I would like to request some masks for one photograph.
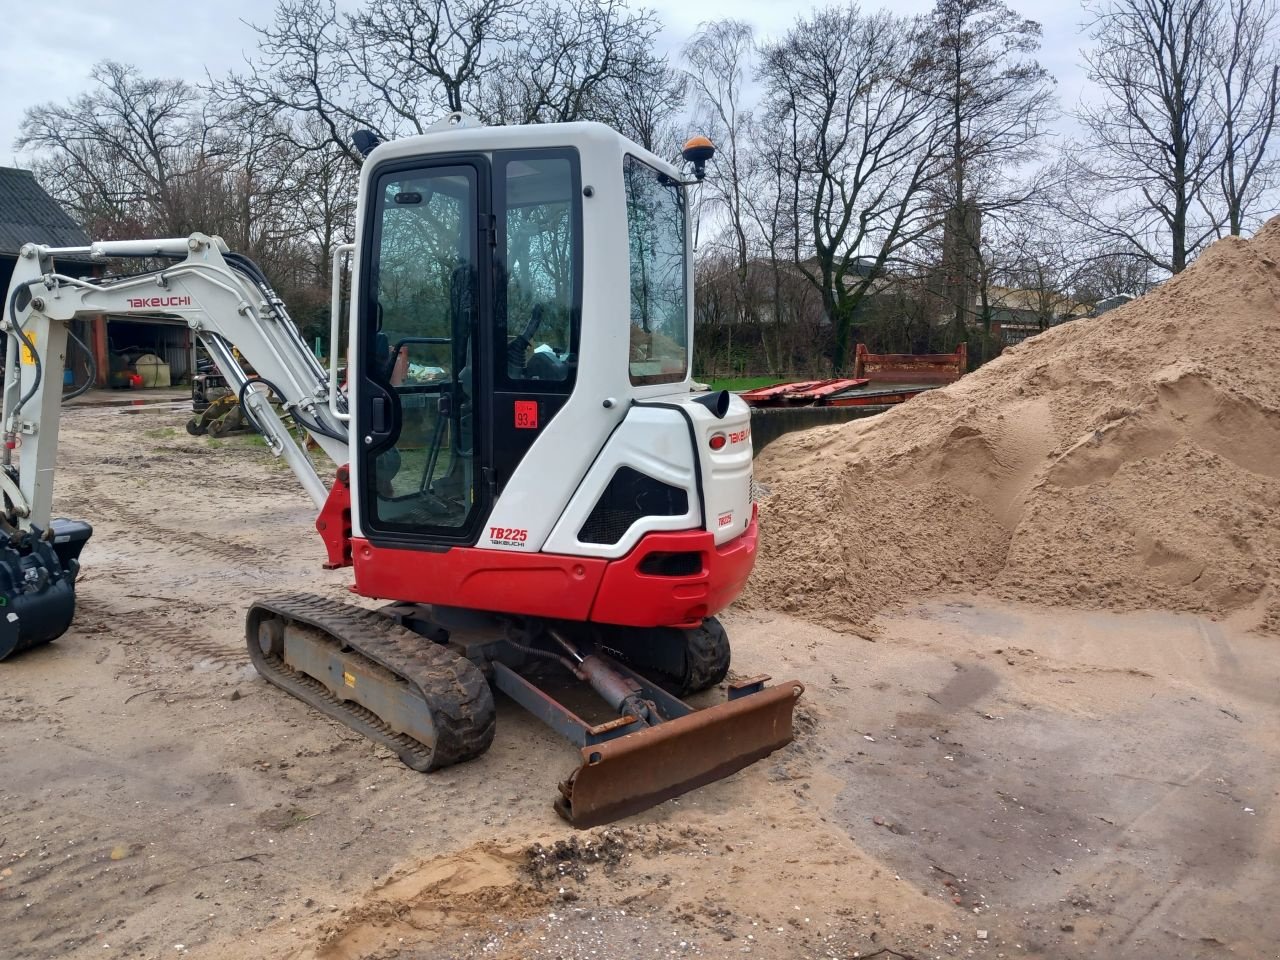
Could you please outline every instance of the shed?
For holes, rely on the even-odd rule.
[[[20,248],[24,243],[35,242],[64,247],[87,246],[91,239],[67,212],[40,187],[31,171],[0,166],[0,270],[6,289]]]

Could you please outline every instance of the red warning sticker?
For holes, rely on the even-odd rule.
[[[514,404],[514,424],[517,429],[536,429],[538,425],[538,402],[534,400],[516,400]]]

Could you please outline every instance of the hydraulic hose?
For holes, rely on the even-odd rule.
[[[276,305],[279,299],[265,274],[255,262],[245,255],[233,252],[229,252],[223,255],[225,261],[235,270],[247,278],[257,287],[264,298],[267,308],[278,321],[286,320],[287,316],[282,316]]]
[[[223,254],[224,260],[242,272],[248,275],[260,285],[270,288],[270,284],[261,268],[252,259],[245,255],[234,251]]]
[[[258,432],[265,436],[266,432],[262,425],[255,417],[245,401],[248,389],[255,383],[259,382],[265,384],[269,391],[284,399],[284,394],[275,384],[263,377],[255,376],[245,381],[238,391],[237,401],[243,413]]]
[[[264,304],[273,317],[290,331],[294,341],[300,350],[306,351],[307,347],[296,327],[288,314],[284,304],[275,291],[267,277],[258,264],[246,255],[231,251],[223,255],[224,259],[232,269],[257,287],[264,299]],[[295,412],[294,417],[312,433],[342,442],[346,442],[346,437],[303,419]],[[284,399],[284,395],[276,390],[277,395]],[[345,410],[345,397],[341,400]]]
[[[42,363],[39,353],[19,322],[17,310],[17,300],[20,292],[42,282],[39,278],[19,285],[13,291],[9,300],[9,312],[11,327],[23,344],[31,354],[34,360],[35,371],[32,385],[9,413],[10,417],[15,417],[38,390],[42,379]],[[6,455],[6,463],[11,446],[15,439],[14,432],[6,427],[5,439]]]
[[[566,657],[549,651],[545,651],[519,642],[509,637],[502,637],[501,642],[514,649],[529,656],[558,663],[577,676],[578,672],[577,666]]]
[[[68,327],[68,337],[81,347],[88,359],[88,375],[85,383],[71,392],[63,395],[63,402],[77,398],[88,391],[96,381],[98,371],[95,357],[89,347]]]
[[[258,431],[265,434],[265,430],[253,415],[245,402],[247,391],[254,383],[262,383],[267,386],[269,390],[282,399],[287,401],[287,396],[274,383],[260,376],[255,376],[245,381],[238,393],[238,402],[243,412]],[[345,438],[307,419],[297,410],[292,410],[291,414],[297,423],[311,433],[344,442]]]

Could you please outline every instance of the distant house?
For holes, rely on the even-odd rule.
[[[38,243],[56,247],[86,247],[92,240],[73,218],[39,185],[31,171],[0,166],[0,298],[6,295],[23,244]],[[127,368],[130,358],[153,352],[170,365],[170,374],[175,383],[193,370],[192,339],[188,325],[181,319],[149,318],[145,320],[101,316],[73,323],[70,330],[91,350],[96,361],[98,386],[109,386],[113,375]],[[91,276],[102,270],[86,256],[59,256],[56,269],[69,276]],[[82,382],[90,366],[86,354],[74,342],[69,344],[66,364],[76,383]]]
[[[991,312],[991,331],[1007,345],[1016,344],[1050,327],[1089,315],[1089,307],[1055,291],[990,286],[986,292],[987,309]]]
[[[1098,301],[1094,306],[1090,316],[1098,316],[1124,305],[1129,302],[1137,298],[1133,295],[1129,294],[1120,294]]]

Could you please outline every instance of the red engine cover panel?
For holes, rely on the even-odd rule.
[[[356,592],[364,596],[407,602],[444,605],[531,616],[643,627],[695,624],[727,607],[741,592],[752,569],[758,542],[758,525],[755,513],[745,534],[719,548],[706,530],[647,534],[628,555],[617,560],[459,547],[438,552],[378,547],[359,537],[351,540]],[[695,554],[702,560],[698,572],[678,575],[653,575],[639,569],[654,554]]]
[[[720,547],[716,547],[713,534],[705,531],[647,534],[627,556],[609,563],[589,617],[594,622],[644,627],[694,624],[722,610],[741,594],[752,569],[758,544],[758,522],[754,506],[751,523],[742,535]],[[680,576],[649,575],[639,570],[646,559],[656,553],[697,553],[703,559],[699,573]]]
[[[409,602],[445,605],[541,617],[586,620],[608,562],[602,559],[458,547],[439,552],[377,547],[360,538],[352,538],[356,591],[365,596]]]
[[[316,527],[324,542],[328,556],[324,569],[333,569],[352,565],[351,544],[352,523],[351,510],[351,498],[348,466],[344,465],[338,469],[334,483],[316,522]]]

